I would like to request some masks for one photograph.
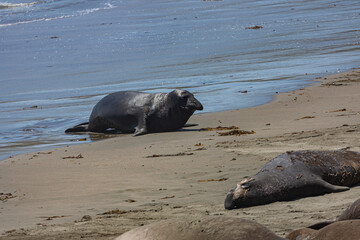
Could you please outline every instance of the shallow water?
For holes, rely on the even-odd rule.
[[[123,90],[136,90],[154,92],[166,92],[176,88],[188,89],[204,104],[204,113],[254,106],[270,101],[275,93],[299,88],[308,85],[313,78],[327,74],[359,67],[360,37],[360,1],[332,1],[328,0],[310,1],[282,1],[278,0],[248,1],[225,0],[221,1],[115,0],[53,0],[35,1],[19,0],[8,2],[0,1],[0,159],[19,153],[83,142],[91,141],[88,135],[66,135],[63,130],[87,119],[94,104],[108,93]],[[259,29],[247,29],[258,25]]]

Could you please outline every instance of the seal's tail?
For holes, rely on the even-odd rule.
[[[79,124],[71,128],[66,129],[65,132],[65,133],[76,132],[87,132],[88,130],[88,126],[89,122],[85,122],[80,124]]]

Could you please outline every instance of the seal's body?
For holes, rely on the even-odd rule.
[[[279,237],[261,224],[251,221],[239,218],[226,216],[212,217],[206,216],[208,217],[193,217],[190,219],[184,219],[180,218],[167,220],[154,223],[133,229],[116,238],[116,240],[214,240],[225,239],[230,240],[234,239],[239,240],[286,240],[280,237]]]
[[[337,226],[346,226],[340,230],[344,234],[354,234],[356,237],[355,233],[350,233],[345,229],[354,224],[351,220],[356,220],[357,224],[357,229],[360,225],[360,198],[351,205],[339,216],[333,219],[328,220],[314,224],[306,228],[304,228],[293,231],[286,236],[287,239],[294,240],[301,240],[312,239],[316,236],[322,232],[317,230],[321,230],[330,225],[327,229],[338,229],[338,227],[331,227],[336,223],[340,222],[345,221],[345,222]],[[350,239],[350,235],[342,235],[344,236],[337,239]],[[336,239],[334,234],[334,239]],[[359,233],[356,235],[359,236]],[[326,230],[326,232],[330,230]]]
[[[155,94],[131,91],[122,91],[113,93],[106,96],[97,103],[93,109],[88,123],[84,123],[68,129],[64,132],[79,132],[83,131],[98,132],[104,132],[111,127],[124,133],[134,133],[134,136],[150,133],[159,132],[174,131],[184,126],[187,121],[196,110],[202,110],[203,106],[190,92],[183,90],[175,90],[169,93],[155,93]]]
[[[344,191],[350,189],[347,187],[360,183],[360,154],[352,151],[295,151],[285,153],[275,158],[269,162],[254,176],[243,180],[227,194],[225,201],[225,208],[230,209],[265,204],[277,201],[285,201],[303,197],[320,195],[328,193]]]
[[[339,216],[333,219],[328,220],[314,224],[308,227],[309,228],[318,230],[326,226],[335,222],[347,220],[359,219],[360,221],[360,198],[357,200],[351,205]]]
[[[337,240],[341,239],[352,240],[359,240],[360,232],[360,220],[358,219],[351,220],[337,221],[318,230],[316,230],[309,228],[305,228],[292,232],[286,236],[286,239],[291,240],[324,240],[322,239],[331,240]]]

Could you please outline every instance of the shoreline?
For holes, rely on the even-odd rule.
[[[18,141],[12,142],[24,147],[25,145],[25,148],[20,147],[20,149],[15,151],[5,150],[6,154],[0,155],[0,162],[9,158],[15,157],[18,155],[28,154],[29,153],[43,151],[70,146],[81,144],[94,142],[110,138],[117,137],[115,134],[106,136],[101,136],[101,135],[92,133],[88,134],[84,133],[84,137],[79,138],[80,134],[76,135],[66,134],[61,138],[62,140],[55,143],[46,143],[46,140],[36,144],[30,143],[26,141]],[[257,104],[246,107],[213,111],[202,113],[204,112],[195,112],[194,115],[210,114],[217,113],[232,111],[240,109],[246,109],[268,104],[274,101],[279,92],[275,92],[267,97],[265,97],[267,100]],[[289,88],[295,90],[289,90],[288,92],[311,86],[316,82],[315,79],[310,80],[310,79],[303,80],[300,84],[294,84],[294,86]],[[43,109],[37,105],[30,106],[31,105],[22,107],[23,110],[36,109]],[[35,127],[24,127],[22,131],[34,131]],[[64,129],[71,127],[72,125],[66,124],[68,125],[63,126]],[[53,140],[51,136],[54,136],[54,133],[52,133],[47,135]],[[72,124],[74,125],[78,124],[80,120]],[[62,135],[64,134],[63,130],[58,134]],[[19,148],[16,144],[13,148]],[[11,149],[11,145],[6,148]],[[51,126],[45,126],[46,129]],[[44,147],[35,147],[41,145]],[[247,94],[247,90],[243,91]],[[89,114],[90,110],[85,114]],[[51,140],[48,137],[47,141]],[[334,75],[334,73],[328,75]],[[280,92],[280,93],[287,93],[285,92]],[[87,121],[86,119],[82,121]]]
[[[360,193],[360,187],[354,187],[345,192],[301,199],[294,201],[273,203],[268,205],[228,211],[224,209],[223,204],[227,191],[244,177],[254,174],[269,160],[285,151],[307,149],[347,149],[360,152],[360,147],[357,137],[360,131],[360,69],[318,78],[308,87],[276,95],[271,103],[249,108],[212,113],[196,114],[187,122],[199,125],[174,132],[150,134],[134,138],[129,135],[125,135],[100,141],[41,151],[14,156],[0,162],[0,193],[9,194],[1,203],[0,212],[0,232],[8,239],[36,239],[43,237],[58,239],[68,236],[83,236],[88,239],[111,239],[132,228],[163,219],[208,215],[221,215],[234,216],[257,221],[281,236],[292,230],[335,216],[355,200]],[[238,136],[219,136],[216,131],[199,131],[200,128],[237,126],[242,130],[257,132],[253,134]]]

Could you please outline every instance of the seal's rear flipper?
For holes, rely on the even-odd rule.
[[[84,122],[86,123],[82,123],[75,126],[71,128],[66,129],[65,132],[65,133],[76,132],[87,132],[88,130],[88,126],[89,122]]]
[[[350,188],[346,186],[340,186],[331,184],[323,180],[319,180],[322,182],[320,182],[322,186],[326,189],[326,192],[331,193],[336,192],[340,192],[349,190]]]
[[[321,222],[320,222],[307,227],[308,228],[315,229],[313,230],[318,230],[326,226],[335,222],[334,220],[329,220]]]

